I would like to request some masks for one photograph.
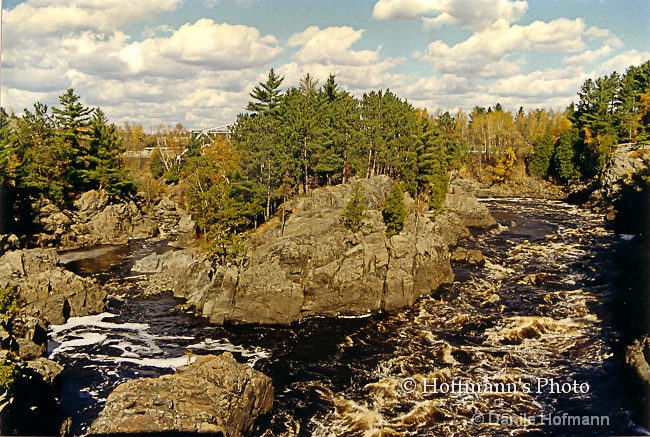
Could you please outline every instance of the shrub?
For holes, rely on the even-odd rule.
[[[366,217],[367,207],[365,201],[365,193],[363,187],[360,182],[356,182],[352,189],[352,195],[342,214],[342,222],[345,227],[355,232],[359,230],[362,220]]]
[[[0,288],[0,318],[6,322],[13,317],[17,304],[17,294],[15,288],[11,286],[7,286],[4,288]]]
[[[397,234],[403,229],[406,218],[406,209],[403,200],[403,192],[399,184],[395,183],[391,189],[387,197],[384,202],[382,209],[382,214],[384,222],[386,226],[386,233],[389,237]]]

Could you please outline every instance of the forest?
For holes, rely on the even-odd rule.
[[[322,85],[308,73],[294,86],[283,88],[283,78],[271,69],[266,80],[250,91],[251,101],[237,119],[230,136],[196,139],[181,125],[146,134],[141,125],[127,124],[123,129],[110,123],[100,108],[87,108],[71,88],[60,96],[58,107],[50,108],[39,102],[21,115],[3,113],[0,134],[0,188],[4,231],[13,232],[28,229],[32,220],[31,203],[42,198],[62,206],[69,205],[83,190],[104,189],[116,200],[133,196],[139,191],[150,194],[166,184],[184,183],[187,187],[186,203],[205,242],[226,251],[237,245],[237,235],[270,219],[287,199],[308,193],[314,188],[382,174],[399,181],[399,187],[427,209],[440,210],[444,201],[450,172],[463,168],[483,182],[502,183],[521,176],[520,168],[530,175],[565,186],[598,180],[614,148],[620,143],[643,143],[650,135],[650,60],[640,66],[630,66],[622,76],[617,73],[583,82],[576,102],[566,108],[507,111],[498,103],[488,108],[476,107],[470,112],[436,111],[435,115],[416,107],[388,90],[371,91],[358,98],[341,88],[332,74]],[[155,149],[146,168],[126,168],[124,151],[147,148]]]

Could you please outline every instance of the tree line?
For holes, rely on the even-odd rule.
[[[188,205],[196,218],[199,229],[208,241],[225,242],[224,249],[238,232],[255,226],[273,216],[284,202],[294,196],[306,194],[316,187],[344,183],[353,177],[364,178],[384,174],[398,181],[400,190],[407,191],[426,208],[441,209],[447,189],[448,173],[454,155],[453,144],[445,139],[435,119],[424,110],[416,108],[390,91],[373,91],[358,99],[339,87],[332,74],[321,87],[310,74],[305,75],[297,86],[282,91],[280,87],[284,79],[271,70],[266,81],[253,89],[246,113],[239,114],[230,140],[222,138],[200,153],[193,153],[194,145],[189,148],[188,157],[181,173],[191,187],[188,194]]]
[[[36,103],[32,110],[25,109],[23,116],[9,115],[2,108],[0,134],[0,191],[2,198],[4,222],[10,232],[17,226],[29,224],[31,220],[31,203],[37,199],[48,199],[60,207],[69,206],[79,193],[92,189],[106,189],[110,196],[119,197],[135,193],[136,185],[128,171],[123,166],[121,142],[117,135],[115,126],[109,123],[102,109],[86,107],[72,89],[68,89],[59,99],[59,106],[50,110],[44,103]]]
[[[0,184],[6,217],[27,217],[30,201],[44,197],[59,205],[69,204],[80,191],[104,187],[115,199],[133,194],[137,185],[124,166],[122,155],[125,145],[133,148],[156,147],[149,166],[153,177],[173,183],[182,180],[189,185],[187,203],[205,240],[218,243],[223,248],[236,246],[236,235],[265,221],[280,211],[282,203],[294,196],[307,194],[314,188],[382,174],[390,176],[422,206],[436,210],[441,208],[447,188],[449,170],[475,166],[478,177],[498,183],[513,178],[515,165],[524,166],[529,174],[564,184],[599,177],[614,147],[621,142],[646,142],[650,134],[650,61],[624,72],[585,81],[578,93],[578,102],[562,110],[535,109],[510,113],[498,103],[490,107],[476,107],[467,113],[463,111],[428,113],[388,90],[371,91],[358,98],[341,88],[332,74],[322,85],[308,73],[294,87],[282,88],[284,79],[271,69],[266,80],[252,90],[246,112],[239,115],[230,137],[219,137],[208,144],[191,139],[189,132],[181,125],[146,136],[141,125],[127,125],[123,131],[108,123],[101,109],[85,107],[72,89],[60,96],[59,106],[51,110],[40,102],[21,116],[3,114],[0,132]],[[176,156],[166,150],[177,150]]]

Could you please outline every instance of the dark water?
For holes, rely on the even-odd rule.
[[[66,413],[73,417],[75,434],[82,433],[97,415],[111,390],[125,380],[169,373],[195,355],[231,350],[236,358],[272,376],[276,393],[274,412],[269,427],[274,435],[334,436],[445,435],[644,435],[646,431],[635,424],[635,413],[644,403],[623,377],[619,355],[614,354],[617,335],[609,319],[613,268],[607,255],[619,238],[601,228],[601,218],[562,203],[517,200],[487,202],[501,227],[478,235],[466,245],[481,249],[489,261],[483,269],[454,265],[458,281],[400,314],[353,319],[315,319],[288,328],[211,326],[191,315],[171,310],[179,302],[170,296],[113,300],[107,314],[85,318],[74,318],[52,333],[52,358],[65,365],[63,403]],[[103,264],[89,260],[70,266],[85,275],[101,272],[102,278],[127,275],[133,259],[163,248],[137,246],[106,253]]]

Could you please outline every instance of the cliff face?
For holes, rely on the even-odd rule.
[[[405,226],[400,234],[388,238],[379,207],[393,184],[387,176],[361,181],[364,187],[368,212],[359,232],[352,232],[341,225],[341,215],[351,195],[352,184],[316,189],[307,197],[298,198],[285,205],[285,222],[278,216],[258,229],[249,240],[249,253],[243,265],[216,265],[204,256],[194,260],[186,270],[176,268],[173,257],[187,254],[167,255],[174,294],[187,300],[187,305],[213,322],[284,324],[315,316],[359,315],[381,311],[392,312],[411,305],[420,297],[453,280],[448,245],[456,243],[457,238],[469,235],[460,217],[450,212],[438,215],[416,212],[415,202],[405,195],[405,204],[409,212]],[[138,269],[146,272],[145,264],[156,265],[157,270],[166,270],[160,263],[145,259]]]
[[[105,308],[107,293],[94,282],[58,267],[59,256],[54,249],[32,249],[8,252],[0,258],[0,289],[4,290],[9,287],[16,290],[17,308],[13,314],[0,319],[0,363],[5,373],[11,368],[15,376],[13,384],[0,388],[0,434],[41,435],[58,435],[65,418],[59,410],[60,376],[63,368],[56,363],[43,358],[47,348],[47,330],[50,325],[63,323],[70,317],[100,313]]]

